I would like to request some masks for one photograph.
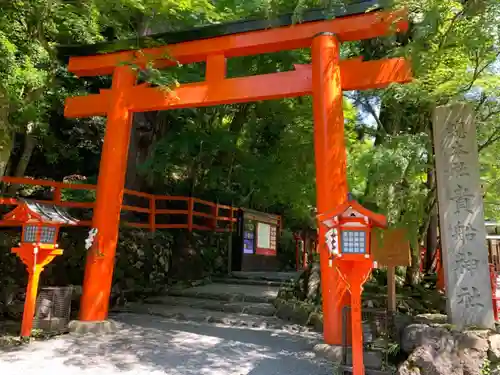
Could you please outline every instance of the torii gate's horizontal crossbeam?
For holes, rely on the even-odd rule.
[[[125,93],[127,106],[133,112],[141,112],[193,107],[257,101],[308,95],[312,93],[312,72],[311,65],[297,65],[294,71],[227,79],[212,83],[206,82],[194,83],[182,85],[174,91],[168,92],[159,88],[152,88],[144,86],[134,86]],[[360,90],[372,88],[381,88],[393,83],[405,83],[411,80],[411,69],[408,62],[401,58],[395,58],[363,62],[359,59],[345,60],[340,63],[343,91]],[[65,117],[71,117],[105,116],[108,110],[111,90],[102,90],[100,94],[68,98],[65,107]]]
[[[310,47],[312,39],[316,34],[323,32],[330,32],[335,33],[340,41],[351,41],[375,38],[389,34],[391,31],[398,32],[407,31],[406,11],[396,11],[394,12],[375,12],[345,17],[341,17],[326,21],[309,22],[285,27],[229,35],[202,40],[191,41],[138,51],[126,51],[100,55],[77,57],[71,57],[67,69],[79,76],[95,76],[112,74],[115,68],[122,63],[134,63],[140,65],[144,65],[146,61],[155,61],[155,67],[162,67],[173,65],[177,62],[184,64],[203,61],[209,56],[215,54],[223,54],[226,58],[259,54]]]

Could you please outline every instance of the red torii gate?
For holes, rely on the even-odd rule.
[[[68,70],[79,76],[113,75],[112,87],[97,94],[66,99],[65,117],[108,116],[100,166],[96,202],[92,226],[98,230],[94,251],[89,252],[85,271],[80,316],[81,321],[101,321],[107,319],[108,307],[127,161],[132,116],[133,112],[153,111],[254,101],[313,95],[317,199],[318,213],[323,213],[333,209],[346,201],[348,194],[344,137],[343,99],[342,90],[358,90],[384,87],[393,82],[405,83],[411,80],[411,70],[408,62],[401,58],[364,62],[360,59],[340,60],[340,42],[369,39],[408,29],[405,11],[390,12],[378,11],[312,22],[308,22],[271,29],[260,28],[250,31],[198,40],[191,40],[170,45],[138,51],[125,51],[99,55],[70,57]],[[300,48],[311,48],[312,65],[296,65],[294,71],[226,79],[226,59],[239,56],[253,55]],[[320,253],[324,322],[324,338],[327,343],[340,345],[342,334],[342,308],[349,302],[345,287],[329,263],[329,253],[324,241],[325,228],[320,226]],[[136,85],[137,75],[131,65],[143,67],[151,60],[157,68],[202,61],[206,62],[206,81],[182,85],[171,92],[143,84]]]

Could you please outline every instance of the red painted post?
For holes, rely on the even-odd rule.
[[[328,33],[322,33],[315,36],[312,43],[312,80],[314,123],[314,139],[316,170],[317,208],[319,215],[335,208],[347,200],[348,192],[346,169],[347,160],[344,139],[343,99],[339,61],[340,44],[335,35]],[[321,278],[323,301],[324,327],[324,341],[329,344],[342,344],[342,310],[346,303],[345,286],[341,285],[342,281],[330,263],[328,249],[325,242],[326,227],[319,224],[319,243]]]
[[[108,115],[98,180],[97,193],[92,226],[98,229],[95,245],[88,252],[83,284],[83,293],[81,301],[80,319],[84,321],[101,321],[107,318],[117,242],[121,208],[123,196],[132,117],[125,99],[127,90],[133,87],[137,77],[129,66],[119,66],[114,71]]]
[[[193,215],[194,205],[194,201],[192,197],[189,197],[188,200],[188,231],[191,232],[192,232],[193,228]]]
[[[444,267],[442,266],[441,255],[441,249],[437,247],[436,252],[436,262],[437,282],[437,286],[438,290],[444,291],[445,289],[444,274]]]
[[[156,199],[154,195],[153,194],[150,198],[149,203],[150,208],[149,221],[149,227],[151,232],[155,232],[156,230]]]
[[[302,267],[303,269],[307,269],[308,267],[308,254],[305,248],[305,244],[303,245],[302,262]]]
[[[300,269],[300,247],[299,245],[300,237],[298,234],[294,233],[295,245],[295,249],[296,267],[296,271],[299,271]]]
[[[31,335],[32,328],[35,311],[39,279],[42,270],[42,266],[35,265],[32,269],[28,269],[29,276],[24,307],[22,323],[21,332],[21,337],[30,337]]]
[[[351,337],[353,373],[353,375],[365,375],[363,352],[363,339],[361,302],[362,284],[357,280],[349,280],[353,281],[350,288],[351,302]]]
[[[498,309],[497,304],[498,304],[497,300],[498,300],[496,293],[497,285],[497,279],[494,265],[490,263],[490,278],[492,293],[493,313],[495,321],[498,321]]]
[[[61,202],[62,198],[62,190],[60,186],[56,186],[54,191],[53,198],[53,202],[56,203],[56,204]]]
[[[218,218],[219,206],[218,204],[214,204],[216,205],[212,207],[212,213],[213,217],[212,222],[212,227],[215,232],[217,230],[218,222]]]

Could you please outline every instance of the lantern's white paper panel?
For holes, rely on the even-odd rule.
[[[36,240],[37,228],[39,228],[35,225],[27,225],[26,227],[25,225],[24,231],[23,242],[35,242]]]
[[[341,232],[342,240],[341,246],[343,254],[366,254],[366,232],[363,230],[344,230]]]

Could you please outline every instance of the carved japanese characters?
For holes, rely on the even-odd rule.
[[[458,327],[471,326],[491,328],[494,323],[492,308],[491,291],[482,198],[480,183],[478,155],[476,141],[476,132],[472,109],[467,105],[458,104],[453,106],[439,107],[435,110],[433,121],[440,223],[445,274],[448,314],[451,323]]]

